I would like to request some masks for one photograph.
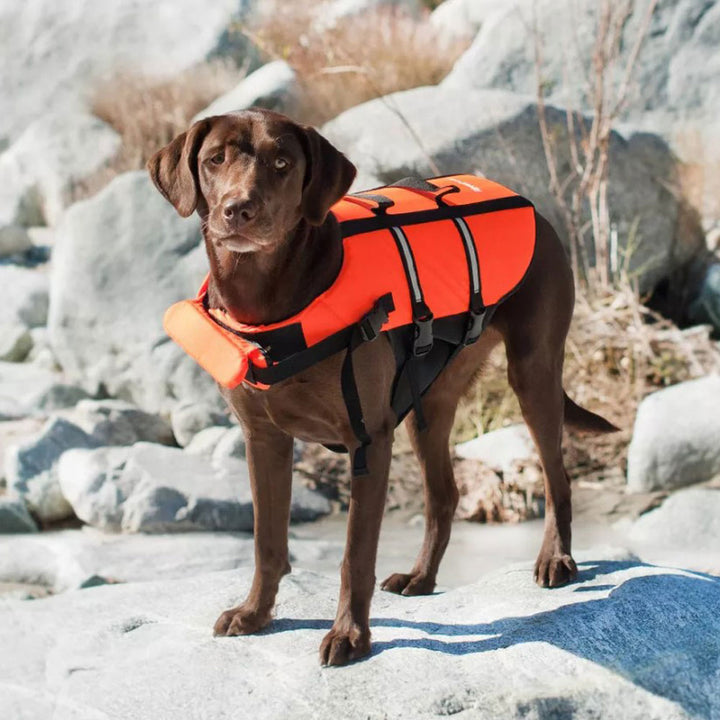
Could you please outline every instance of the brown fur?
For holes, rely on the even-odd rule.
[[[333,282],[341,262],[341,238],[329,208],[347,191],[356,173],[351,163],[315,131],[274,113],[254,110],[202,120],[149,160],[148,169],[159,190],[184,217],[197,210],[201,216],[211,271],[210,305],[226,309],[238,320],[255,324],[279,321],[299,311]],[[425,486],[425,540],[411,572],[393,574],[382,583],[382,589],[407,596],[432,593],[458,501],[449,448],[449,436],[458,402],[491,349],[502,340],[508,356],[508,375],[545,468],[546,509],[544,539],[535,564],[535,579],[542,587],[555,587],[571,581],[578,571],[571,555],[571,491],[561,452],[563,422],[587,431],[604,432],[614,429],[608,422],[573,403],[562,390],[562,371],[565,341],[574,305],[573,280],[562,245],[550,224],[538,215],[536,251],[523,285],[498,309],[480,341],[462,351],[427,392],[423,402],[428,428],[419,432],[412,413],[406,421],[422,469]],[[288,543],[293,438],[357,448],[341,393],[340,376],[342,352],[263,392],[244,385],[222,393],[244,427],[254,500],[256,568],[252,586],[245,602],[222,613],[215,624],[216,636],[255,633],[270,622],[279,582],[289,570]],[[371,443],[367,456],[369,475],[353,480],[337,617],[319,650],[322,664],[342,665],[370,653],[369,610],[375,583],[375,563],[396,419],[389,405],[395,366],[390,344],[383,339],[358,347],[354,360],[357,384]]]

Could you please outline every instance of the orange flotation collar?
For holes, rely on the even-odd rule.
[[[410,358],[424,358],[440,342],[451,346],[445,364],[464,346],[476,341],[497,306],[519,286],[531,262],[535,246],[535,217],[532,203],[503,186],[473,175],[451,175],[426,180],[408,179],[392,185],[344,197],[330,209],[337,220],[343,240],[343,260],[339,274],[331,286],[293,317],[269,325],[252,326],[239,323],[225,312],[207,307],[207,277],[195,299],[182,301],[170,307],[163,318],[166,332],[220,384],[231,389],[244,382],[265,389],[346,348],[351,352],[359,343],[374,339],[381,332],[390,334],[394,349],[399,344],[406,346],[402,365]],[[395,407],[400,416],[413,407],[419,411],[418,392],[413,392],[409,408]]]

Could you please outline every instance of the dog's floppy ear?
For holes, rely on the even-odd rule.
[[[306,168],[301,205],[302,214],[311,225],[322,225],[332,205],[340,199],[348,190],[356,175],[356,168],[347,158],[313,128],[302,127],[302,136],[306,157]]]
[[[153,155],[147,163],[147,169],[155,185],[163,196],[171,203],[182,217],[189,217],[197,207],[200,192],[199,187],[197,160],[199,150],[210,128],[210,123],[207,119],[196,122],[188,131],[181,134],[165,147]]]

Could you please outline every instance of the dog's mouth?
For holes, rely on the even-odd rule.
[[[220,237],[216,239],[216,244],[232,252],[243,253],[255,252],[261,249],[263,244],[247,237],[242,235],[230,235],[228,236]]]

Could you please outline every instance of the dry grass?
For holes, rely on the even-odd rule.
[[[245,72],[222,62],[216,61],[198,65],[174,77],[162,79],[148,77],[141,74],[123,73],[97,87],[91,101],[92,112],[118,132],[122,140],[120,151],[111,163],[76,188],[76,199],[92,194],[108,183],[115,175],[132,170],[143,169],[150,156],[189,126],[192,117],[216,98],[240,82]]]
[[[399,10],[380,8],[339,22],[332,27],[318,28],[312,22],[314,10],[319,3],[315,2],[284,4],[254,26],[240,28],[270,57],[287,61],[298,74],[304,96],[298,119],[317,126],[350,107],[396,91],[441,82],[468,43],[446,38],[431,24],[426,16],[416,20]]]
[[[597,437],[568,436],[566,443],[568,470],[572,477],[616,476],[625,472],[627,451],[637,407],[644,396],[664,387],[720,370],[720,348],[709,338],[709,328],[703,326],[682,330],[643,305],[628,285],[615,290],[602,292],[596,288],[592,300],[579,295],[566,348],[564,385],[573,399],[582,405],[605,416],[621,428],[621,433]],[[461,403],[453,433],[455,443],[510,423],[522,421],[520,409],[506,379],[506,364],[503,351],[499,348],[491,356],[488,368]]]

